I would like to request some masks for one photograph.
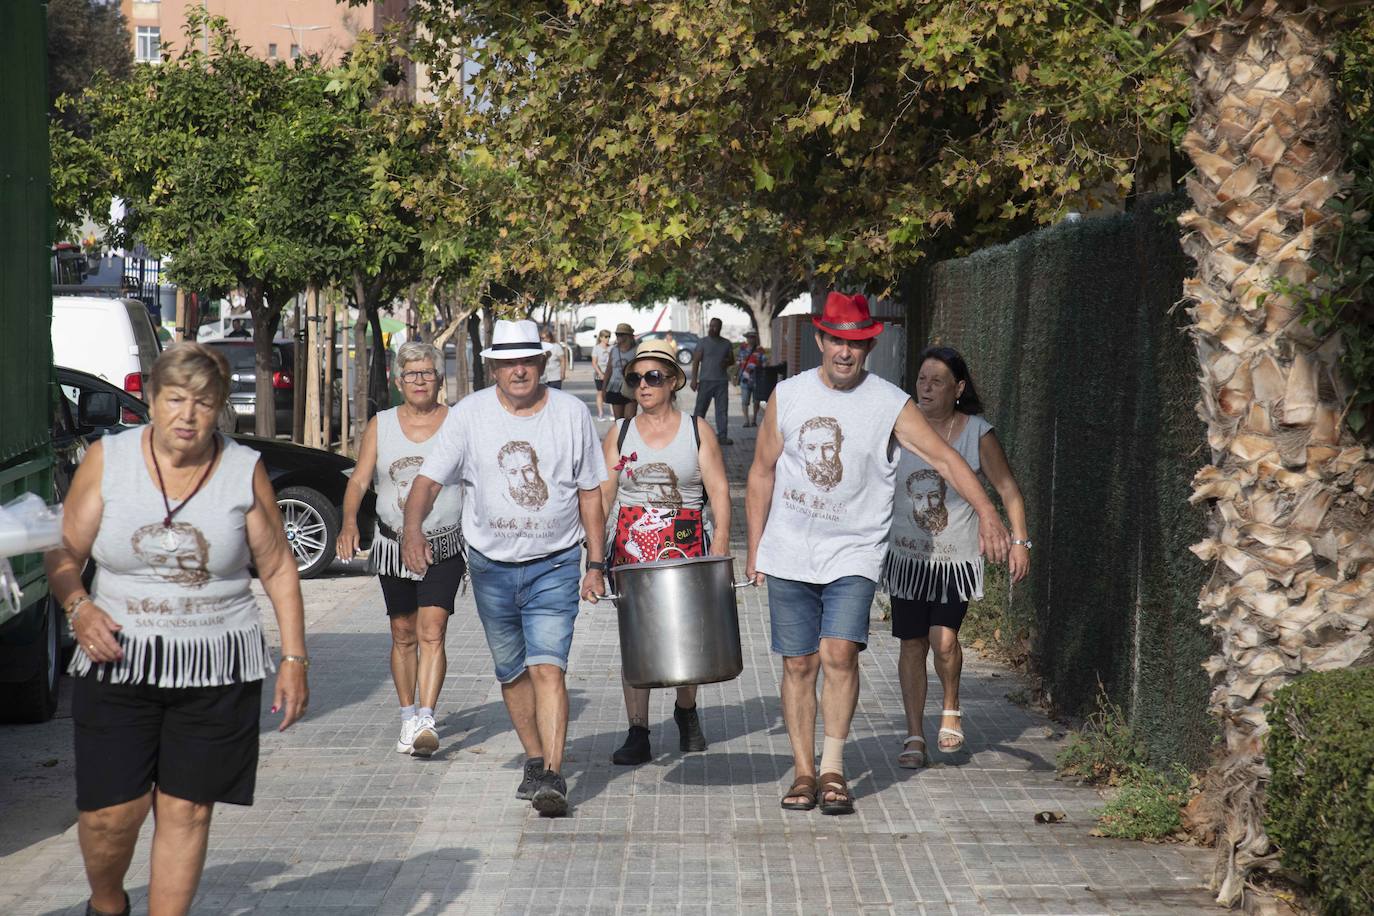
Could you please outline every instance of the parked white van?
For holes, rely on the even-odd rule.
[[[51,334],[54,364],[87,372],[141,397],[149,373],[161,347],[147,307],[139,300],[90,296],[54,296],[52,302]]]

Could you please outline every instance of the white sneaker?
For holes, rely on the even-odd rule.
[[[434,718],[430,716],[421,716],[414,720],[417,724],[413,737],[411,755],[418,757],[429,757],[438,749],[439,741]]]
[[[413,753],[413,744],[420,721],[418,717],[412,717],[403,721],[400,735],[395,748],[397,752],[409,755]]]

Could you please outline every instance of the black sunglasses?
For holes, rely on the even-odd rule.
[[[632,388],[639,387],[641,380],[647,383],[650,387],[657,388],[663,386],[668,378],[667,374],[654,368],[642,374],[637,372],[630,372],[625,374],[625,382]]]

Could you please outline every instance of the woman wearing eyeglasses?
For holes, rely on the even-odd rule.
[[[438,440],[436,435],[449,410],[437,400],[444,383],[442,355],[429,343],[407,342],[398,350],[396,384],[405,402],[372,418],[365,431],[358,460],[345,494],[342,526],[335,549],[340,559],[351,560],[359,545],[357,513],[369,484],[376,489],[377,526],[369,556],[369,570],[378,575],[392,632],[391,669],[400,707],[401,728],[396,751],[426,758],[436,752],[439,742],[434,714],[446,671],[445,634],[466,569],[461,531],[461,487],[443,487],[423,526],[434,560],[422,578],[410,572],[402,562],[400,544],[405,504],[415,477]]]
[[[673,346],[664,341],[644,341],[623,373],[624,392],[634,398],[638,414],[613,425],[602,445],[610,474],[601,487],[608,517],[615,519],[610,566],[652,561],[670,547],[669,557],[729,556],[730,504],[726,473],[718,440],[708,424],[677,409],[674,395],[687,383]],[[649,721],[649,691],[627,685],[623,687],[630,730],[623,746],[612,754],[612,763],[633,766],[651,760]],[[678,687],[674,712],[681,751],[701,751],[707,748],[696,707],[697,686]],[[703,511],[707,497],[712,505],[716,536],[709,539],[703,525]]]

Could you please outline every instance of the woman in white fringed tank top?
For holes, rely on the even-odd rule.
[[[957,635],[971,600],[983,596],[984,567],[978,540],[978,519],[972,508],[928,463],[903,449],[898,465],[892,523],[881,583],[892,597],[892,634],[901,640],[899,676],[909,731],[898,760],[901,767],[922,767],[927,759],[923,719],[927,688],[926,659],[932,648],[944,695],[937,747],[944,752],[957,752],[964,744],[959,695],[962,654]],[[1030,542],[1022,496],[991,424],[982,415],[983,408],[964,359],[950,347],[929,347],[919,355],[916,403],[932,427],[998,492],[1011,523],[1013,537],[1009,560],[1012,581],[1021,581],[1028,571]]]

